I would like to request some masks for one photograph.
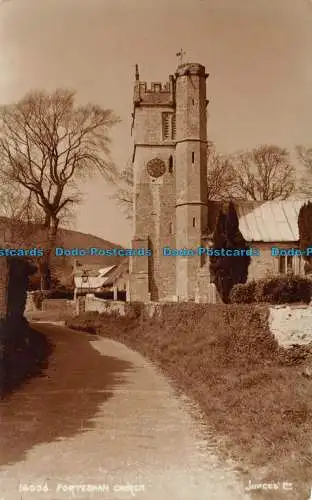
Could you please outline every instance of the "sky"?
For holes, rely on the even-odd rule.
[[[122,119],[112,132],[112,156],[119,168],[125,165],[131,154],[131,140],[130,133],[134,72],[135,63],[139,64],[141,81],[165,81],[175,72],[178,62],[175,54],[182,48],[186,52],[185,61],[202,63],[210,74],[207,84],[207,96],[209,100],[208,139],[214,141],[219,151],[229,153],[267,142],[292,149],[296,144],[312,144],[312,3],[307,0],[11,0],[0,1],[0,104],[15,102],[31,89],[43,89],[51,91],[58,87],[76,89],[79,102],[92,102],[113,110]],[[84,185],[84,202],[78,209],[75,229],[102,237],[113,242],[129,246],[133,229],[112,197],[114,189],[98,178]]]

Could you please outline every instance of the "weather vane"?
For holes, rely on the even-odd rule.
[[[183,57],[184,57],[186,53],[184,52],[182,48],[181,48],[179,52],[176,53],[176,57],[178,57],[178,63],[180,66],[183,62]]]

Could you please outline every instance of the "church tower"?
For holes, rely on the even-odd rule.
[[[203,236],[208,224],[207,165],[207,154],[206,81],[207,75],[204,66],[197,64],[185,64],[178,67],[176,74],[176,244],[177,248],[193,249],[203,245]],[[176,293],[179,300],[194,300],[197,275],[199,270],[203,263],[203,256],[181,256],[176,259]]]
[[[138,66],[135,74],[132,125],[134,143],[133,154],[134,192],[134,237],[132,241],[132,249],[151,249],[152,256],[134,256],[130,258],[130,301],[154,301],[193,300],[195,294],[196,276],[202,264],[201,258],[196,256],[188,257],[164,255],[164,248],[189,249],[196,248],[202,244],[203,233],[207,223],[207,191],[206,187],[207,171],[206,93],[206,79],[205,68],[199,64],[184,64],[179,66],[175,75],[169,77],[168,83],[152,82],[150,87],[140,80]]]
[[[163,257],[163,247],[175,245],[174,237],[175,227],[175,89],[174,77],[170,75],[168,83],[152,82],[149,88],[146,82],[140,81],[138,67],[136,67],[136,78],[134,86],[134,101],[132,130],[134,139],[133,158],[134,188],[134,238],[132,242],[132,249],[149,248],[152,252],[151,257],[135,256],[130,259],[130,301],[165,300],[175,294],[175,263],[173,257]]]

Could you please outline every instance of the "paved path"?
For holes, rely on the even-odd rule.
[[[138,354],[113,341],[73,331],[60,326],[37,324],[36,328],[47,335],[56,345],[44,377],[33,379],[12,395],[7,401],[1,402],[0,450],[0,500],[43,500],[84,499],[119,500],[136,498],[142,500],[238,500],[250,498],[244,493],[244,487],[229,468],[220,469],[212,452],[217,444],[193,419],[196,411],[188,401],[177,396],[164,377]],[[46,484],[48,492],[19,492],[19,483],[35,487]],[[75,485],[96,490],[87,492],[79,489]]]

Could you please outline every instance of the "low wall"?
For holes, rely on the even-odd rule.
[[[70,315],[74,314],[75,310],[75,301],[66,299],[44,299],[42,302],[42,311],[45,312],[50,312],[64,314],[70,314]]]
[[[34,296],[36,292],[32,292],[28,291],[27,293],[27,297],[25,307],[25,314],[26,314],[38,311],[39,310],[36,305],[36,300],[35,302]]]
[[[96,311],[100,313],[116,313],[124,317],[129,309],[129,305],[125,302],[121,301],[115,301],[97,298],[92,294],[87,294],[85,300],[85,311]]]
[[[164,307],[170,307],[174,309],[181,308],[182,302],[151,302],[143,303],[133,302],[115,301],[97,298],[92,294],[87,294],[85,298],[78,299],[76,306],[76,314],[84,312],[94,312],[112,314],[117,314],[121,316],[143,316],[151,318],[161,318],[163,313]],[[199,304],[194,302],[190,303],[192,307],[196,308],[209,307],[209,304]]]
[[[46,362],[48,356],[51,351],[48,343],[43,335],[32,330],[23,316],[25,308],[29,278],[36,270],[35,266],[26,259],[16,257],[8,258],[1,257],[0,262],[0,400],[29,377],[40,373]]]
[[[311,305],[286,305],[284,306],[275,306],[270,307],[270,312],[269,321],[270,329],[276,338],[279,344],[285,347],[289,347],[294,344],[303,345],[312,342],[312,309]]]

